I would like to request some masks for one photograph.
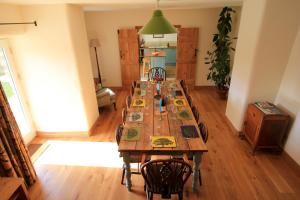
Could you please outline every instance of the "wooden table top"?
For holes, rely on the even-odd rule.
[[[183,90],[179,82],[180,81],[166,81],[161,84],[161,95],[168,97],[167,107],[167,111],[161,114],[159,111],[159,101],[154,98],[156,90],[156,85],[150,82],[146,82],[147,86],[145,89],[147,93],[143,96],[138,96],[136,91],[132,99],[145,99],[145,107],[135,107],[131,106],[128,112],[143,112],[143,122],[132,122],[126,121],[124,131],[119,146],[119,152],[126,152],[143,153],[154,154],[169,153],[176,154],[192,152],[206,152],[207,148],[200,135],[199,138],[188,138],[183,137],[180,126],[185,125],[194,125],[197,129],[198,133],[200,133],[195,119],[183,120],[177,118],[177,112],[186,109],[193,117],[192,111],[188,103]],[[151,144],[151,136],[174,136],[176,141],[176,147],[172,148],[154,148]],[[131,127],[140,127],[141,132],[139,140],[135,141],[125,141],[123,137],[126,128],[130,128]],[[185,106],[174,106],[174,97],[170,93],[175,90],[181,90],[183,95],[182,97],[186,102]],[[140,90],[136,88],[135,91]]]

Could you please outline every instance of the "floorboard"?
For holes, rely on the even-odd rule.
[[[253,156],[249,144],[244,140],[242,140],[232,128],[224,113],[226,108],[226,101],[218,99],[214,90],[207,88],[202,88],[190,92],[194,102],[199,109],[201,116],[208,126],[209,132],[209,138],[207,144],[209,152],[204,154],[201,169],[203,184],[195,193],[192,192],[191,183],[191,178],[186,185],[184,195],[184,199],[208,199],[215,200],[228,199],[232,200],[237,199],[268,199],[272,200],[277,199],[299,199],[300,195],[300,172],[299,167],[286,154],[278,155],[268,152],[258,152]],[[136,175],[132,176],[133,188],[132,192],[128,192],[124,185],[120,184],[122,170],[117,168],[89,167],[84,166],[40,165],[36,167],[38,177],[38,181],[30,188],[29,192],[31,199],[104,199],[108,200],[121,199],[125,200],[146,199],[146,196],[143,190],[143,177]],[[77,141],[114,142],[114,131],[117,124],[121,122],[121,111],[125,104],[125,99],[130,91],[122,90],[117,92],[117,112],[112,108],[107,108],[102,110],[93,133],[90,138],[55,138],[55,140]],[[32,143],[33,145],[45,143],[48,138],[36,137]],[[98,152],[90,152],[96,156]],[[153,199],[161,199],[158,195]],[[177,199],[177,196],[173,196],[172,199]]]

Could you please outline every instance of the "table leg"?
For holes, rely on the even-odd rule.
[[[131,191],[131,185],[132,187],[131,179],[131,175],[130,160],[130,155],[128,153],[124,153],[123,156],[124,165],[125,171],[126,182],[126,186],[129,191]]]
[[[200,164],[202,153],[195,153],[193,156],[193,172],[192,187],[193,192],[195,192],[198,184],[199,184],[199,172]]]

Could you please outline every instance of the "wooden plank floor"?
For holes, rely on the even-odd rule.
[[[284,154],[280,155],[264,152],[259,152],[253,157],[251,153],[250,147],[246,141],[240,139],[232,129],[224,114],[225,113],[226,101],[219,100],[212,89],[203,88],[191,92],[191,95],[209,129],[209,137],[207,145],[209,152],[204,154],[201,169],[203,184],[196,193],[191,193],[191,177],[185,186],[184,199],[210,199],[215,200],[228,199],[232,200],[237,199],[300,199],[300,170],[298,166]],[[30,188],[29,192],[31,199],[103,199],[107,200],[122,199],[126,200],[147,199],[143,190],[143,177],[136,175],[132,176],[133,188],[133,192],[128,192],[124,185],[120,184],[122,169],[113,168],[48,165],[42,166],[36,166],[38,177],[38,181]],[[114,131],[117,124],[121,122],[121,110],[125,103],[125,99],[129,91],[122,90],[117,92],[117,112],[112,109],[107,109],[102,112],[92,136],[88,138],[55,138],[58,140],[67,140],[115,142]],[[46,138],[36,138],[31,144],[41,144],[47,140]],[[90,152],[96,156],[98,152]],[[176,194],[171,199],[177,199]],[[154,199],[161,199],[158,195]]]

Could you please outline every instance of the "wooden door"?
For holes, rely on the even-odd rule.
[[[119,29],[118,32],[119,45],[120,55],[120,59],[122,78],[122,83],[123,87],[127,87],[131,85],[132,81],[141,79],[140,78],[139,56],[139,44],[138,33],[136,29]]]
[[[176,78],[179,80],[183,79],[184,80],[185,80],[187,85],[188,85],[192,90],[195,85],[195,79],[197,60],[198,44],[198,40],[199,28],[179,28],[178,31],[177,48],[176,73]]]

